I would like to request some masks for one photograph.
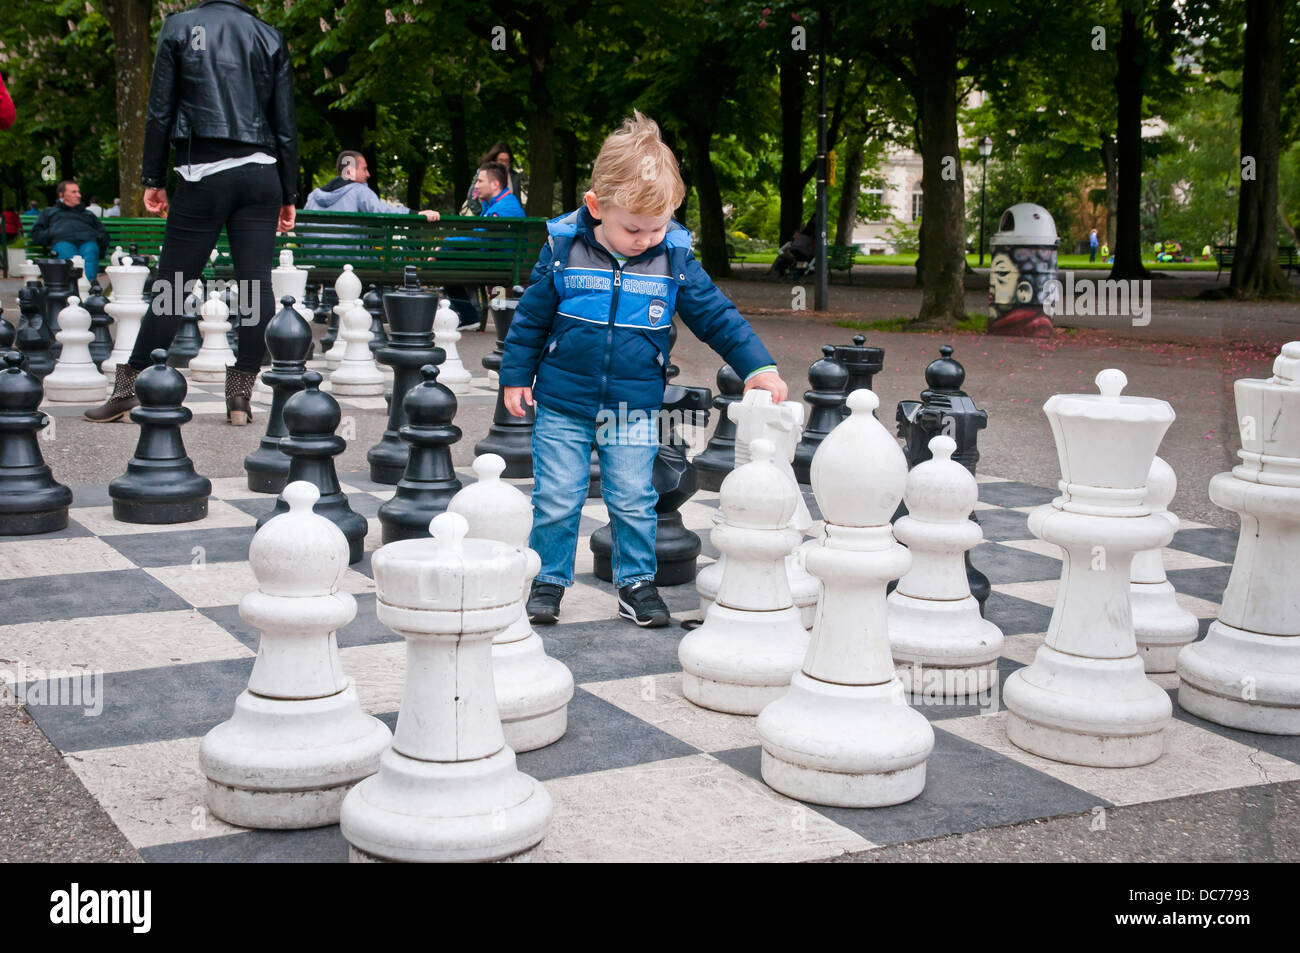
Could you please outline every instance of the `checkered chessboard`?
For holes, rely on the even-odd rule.
[[[576,683],[566,736],[547,748],[519,755],[519,767],[545,783],[556,807],[543,855],[554,861],[806,860],[1054,816],[1077,815],[1080,826],[1093,822],[1098,809],[1300,777],[1300,739],[1260,735],[1211,725],[1175,707],[1164,756],[1145,768],[1103,770],[1057,764],[1021,751],[1007,742],[1004,713],[969,705],[917,704],[937,729],[924,793],[907,804],[881,809],[831,809],[792,801],[762,784],[755,719],[700,710],[682,698],[677,648],[683,628],[643,630],[618,619],[611,588],[593,577],[587,538],[605,520],[603,504],[592,500],[584,507],[576,583],[564,600],[560,625],[539,628],[548,653],[571,667]],[[207,814],[197,752],[202,735],[230,716],[257,652],[258,633],[240,619],[236,603],[256,585],[245,558],[256,520],[273,502],[232,478],[216,480],[207,519],[182,526],[132,526],[113,521],[105,486],[75,486],[70,526],[60,534],[0,541],[0,572],[7,598],[0,633],[0,668],[40,674],[15,681],[15,691],[44,691],[43,703],[28,702],[30,714],[146,861],[345,861],[346,847],[337,827],[291,832],[246,831]],[[1060,567],[1055,548],[1030,536],[1026,513],[1054,496],[1049,489],[982,476],[979,511],[986,538],[972,556],[994,585],[986,613],[1007,635],[1001,678],[1030,660],[1048,625]],[[349,569],[342,583],[359,601],[358,618],[337,634],[342,660],[367,710],[394,726],[404,677],[404,642],[376,620],[371,558],[381,541],[376,509],[393,491],[358,474],[342,474],[352,507],[370,519],[364,559]],[[1227,580],[1235,541],[1233,532],[1187,523],[1166,552],[1169,574],[1183,604],[1208,625]],[[686,524],[705,535],[703,564],[718,555],[707,539],[718,496],[701,492],[681,510]],[[55,698],[50,675],[78,674],[83,688],[102,671],[102,712],[87,715],[89,693]],[[691,585],[663,590],[678,620],[698,615],[698,601]],[[1160,675],[1154,680],[1175,695],[1176,676]]]

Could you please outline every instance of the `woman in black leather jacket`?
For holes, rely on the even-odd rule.
[[[230,316],[239,326],[238,360],[226,369],[227,419],[239,426],[251,420],[250,395],[265,351],[264,331],[276,308],[270,281],[276,234],[294,227],[297,171],[297,138],[290,59],[283,36],[237,0],[204,0],[197,7],[167,17],[160,32],[149,97],[142,175],[146,210],[168,218],[153,290],[157,299],[143,321],[128,364],[118,364],[113,393],[107,403],[84,414],[91,421],[118,420],[136,405],[134,382],[139,371],[149,366],[152,349],[169,347],[178,325],[179,305],[192,282],[199,278],[224,226],[241,295],[238,313]],[[172,203],[165,190],[169,151],[173,147],[179,181]]]

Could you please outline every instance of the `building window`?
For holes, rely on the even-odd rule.
[[[919,221],[922,215],[923,199],[923,194],[918,191],[912,193],[911,212],[911,221]]]
[[[862,190],[859,199],[859,219],[865,222],[875,223],[885,221],[888,217],[885,199],[884,180],[879,178],[867,179],[867,187]]]

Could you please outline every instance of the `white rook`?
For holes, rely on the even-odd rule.
[[[1030,513],[1027,526],[1034,535],[1062,548],[1062,568],[1058,595],[1045,640],[1031,664],[1011,674],[1003,690],[1009,740],[1027,751],[1057,761],[1094,767],[1122,767],[1146,764],[1160,757],[1173,709],[1167,693],[1147,677],[1134,634],[1129,587],[1133,553],[1167,545],[1174,532],[1168,520],[1147,506],[1146,480],[1160,441],[1176,415],[1165,400],[1120,395],[1128,380],[1120,370],[1107,368],[1096,376],[1100,394],[1057,394],[1043,405],[1055,437],[1061,469],[1060,496]]]
[[[912,557],[894,538],[889,522],[903,496],[908,464],[896,440],[872,414],[880,402],[872,391],[859,388],[847,397],[851,414],[825,438],[812,459],[810,479],[825,525],[824,537],[805,543],[800,552],[808,571],[821,580],[823,588],[807,654],[786,695],[764,708],[756,723],[762,746],[761,777],[776,791],[796,799],[833,806],[868,807],[897,804],[916,798],[924,788],[927,760],[934,744],[934,732],[926,718],[907,704],[903,685],[895,672],[889,641],[885,585],[908,570]]]
[[[548,829],[552,814],[552,800],[543,785],[518,770],[514,751],[505,743],[495,698],[492,664],[492,639],[517,620],[522,607],[527,560],[524,551],[499,541],[465,539],[469,524],[457,513],[442,513],[431,522],[432,539],[409,539],[386,544],[373,557],[378,619],[407,639],[406,679],[393,746],[381,756],[379,772],[356,786],[344,802],[340,824],[353,861],[383,860],[417,862],[532,860]]]
[[[1196,715],[1222,725],[1271,734],[1300,735],[1300,586],[1296,585],[1300,556],[1300,340],[1284,344],[1270,379],[1241,379],[1235,382],[1235,399],[1242,445],[1239,464],[1231,472],[1214,475],[1208,488],[1211,501],[1240,515],[1240,532],[1233,566],[1216,621],[1211,624],[1205,639],[1182,648],[1177,661],[1180,706]]]
[[[281,829],[314,827],[338,823],[342,801],[352,785],[376,771],[381,753],[391,744],[391,733],[383,723],[363,712],[353,680],[343,675],[335,632],[356,617],[356,599],[338,588],[348,564],[348,542],[336,525],[311,510],[320,493],[313,484],[297,480],[283,490],[290,511],[270,519],[253,537],[248,558],[260,588],[241,598],[240,616],[263,633],[247,689],[236,698],[234,717],[209,731],[200,745],[200,766],[207,778],[207,807],[219,818],[243,827]]]

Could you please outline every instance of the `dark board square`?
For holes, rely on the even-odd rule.
[[[164,863],[347,863],[348,846],[337,824],[326,827],[292,831],[247,831],[223,836],[174,843],[144,848],[139,851],[141,858],[147,862]]]
[[[975,513],[978,522],[982,529],[985,541],[1025,540],[1034,538],[1027,525],[1028,515],[1012,510],[980,510]]]
[[[1043,605],[992,590],[985,604],[985,617],[996,624],[1006,636],[1046,632],[1052,615],[1052,607]]]
[[[78,484],[69,486],[73,492],[73,507],[99,507],[112,505],[112,500],[108,493],[107,484]]]
[[[535,629],[543,640],[548,655],[561,661],[570,668],[576,683],[608,680],[680,671],[678,644],[686,632],[674,623],[659,629],[640,628],[625,620],[616,618],[587,622],[539,626]]]
[[[1002,482],[981,483],[978,488],[979,498],[982,502],[1004,507],[1019,507],[1036,506],[1050,503],[1059,495],[1058,491],[1029,484],[1011,481],[1013,482]]]
[[[249,546],[254,534],[253,527],[232,527],[203,530],[181,530],[170,533],[146,533],[125,535],[101,536],[102,540],[140,567],[156,567],[194,565],[200,560],[213,563],[245,561],[248,557]]]
[[[1192,553],[1226,563],[1232,563],[1235,558],[1238,534],[1232,531],[1218,528],[1200,528],[1177,531],[1168,547]]]
[[[1213,603],[1220,603],[1231,573],[1231,566],[1222,566],[1197,569],[1172,570],[1167,573],[1168,580],[1178,592],[1204,599]]]
[[[90,537],[95,534],[75,520],[75,495],[74,504],[69,510],[69,518],[66,526],[62,529],[51,532],[39,534],[15,535],[0,535],[0,543],[19,541],[29,541],[36,542],[47,540]]]
[[[568,726],[564,736],[552,745],[517,755],[519,768],[540,781],[647,763],[699,753],[698,749],[666,733],[620,708],[578,688],[568,707]]]
[[[277,499],[275,495],[270,494],[254,498],[228,501],[230,505],[258,519],[265,515],[273,510]]]
[[[985,542],[971,550],[971,563],[986,576],[991,584],[1002,584],[1059,579],[1062,565],[1060,560],[1008,546]]]
[[[4,616],[5,624],[79,618],[91,615],[95,616],[168,611],[189,608],[189,603],[141,569],[49,575],[10,580],[5,583]]]

